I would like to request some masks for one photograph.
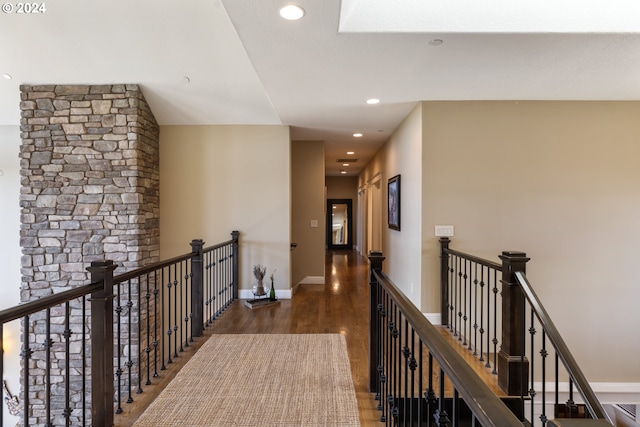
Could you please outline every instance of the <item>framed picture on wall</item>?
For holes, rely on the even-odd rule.
[[[400,231],[400,175],[396,175],[388,180],[388,227],[392,229]]]

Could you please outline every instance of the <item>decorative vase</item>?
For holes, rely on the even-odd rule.
[[[269,295],[269,299],[272,301],[275,301],[276,299],[276,294],[274,285],[272,280],[271,287]]]
[[[257,296],[262,296],[266,295],[266,292],[263,284],[263,280],[262,279],[258,279],[258,283],[256,287],[255,294]]]

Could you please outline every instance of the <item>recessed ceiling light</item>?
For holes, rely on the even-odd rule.
[[[443,40],[441,39],[434,39],[427,42],[432,46],[438,46],[442,44],[443,42]]]
[[[6,73],[2,74],[2,77],[7,80],[11,80],[12,78],[13,77],[9,74]]]
[[[366,103],[370,105],[374,105],[380,103],[380,99],[375,98],[371,98],[366,101]]]
[[[347,174],[347,172],[343,170],[342,169],[341,174]]]
[[[357,137],[358,138],[363,136],[363,134],[361,133],[355,133],[354,132],[353,137]]]
[[[287,20],[298,20],[302,18],[305,14],[305,10],[301,7],[296,5],[291,4],[281,8],[279,11],[281,17]]]
[[[345,154],[349,155],[353,155],[356,153],[353,151],[349,151]]]
[[[349,165],[349,163],[343,163],[342,166],[344,167],[348,167]]]

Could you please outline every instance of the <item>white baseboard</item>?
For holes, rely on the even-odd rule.
[[[305,284],[325,284],[325,277],[323,276],[307,276],[301,280],[298,284],[298,285]]]
[[[440,325],[441,323],[441,313],[423,313],[426,318],[434,325]]]
[[[291,299],[292,295],[292,291],[290,290],[282,290],[276,289],[276,297],[279,299]],[[250,289],[240,289],[239,292],[239,299],[254,299],[255,297]]]

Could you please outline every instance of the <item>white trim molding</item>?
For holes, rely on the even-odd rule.
[[[325,276],[307,276],[301,280],[298,284],[298,285],[307,284],[325,284]]]
[[[434,325],[441,325],[441,313],[423,313],[426,318]]]

